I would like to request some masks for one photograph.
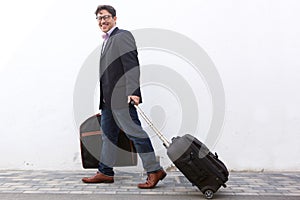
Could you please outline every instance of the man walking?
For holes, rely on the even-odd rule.
[[[165,179],[166,173],[160,165],[156,158],[153,147],[148,135],[142,128],[135,107],[129,103],[132,101],[137,105],[142,102],[140,87],[140,73],[137,49],[133,36],[129,31],[118,29],[116,22],[117,18],[115,9],[111,6],[107,5],[99,5],[95,13],[100,29],[104,32],[103,36],[104,40],[101,51],[100,64],[100,108],[102,112],[101,125],[103,133],[102,138],[103,142],[100,162],[97,174],[91,177],[86,177],[81,180],[86,183],[114,183],[114,174],[113,167],[116,161],[116,148],[119,132],[121,128],[133,142],[138,153],[142,161],[143,166],[147,173],[147,179],[145,183],[138,184],[138,188],[145,189],[154,188],[160,180]]]

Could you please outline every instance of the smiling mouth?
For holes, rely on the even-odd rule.
[[[102,22],[101,27],[110,25],[107,23],[103,23]]]

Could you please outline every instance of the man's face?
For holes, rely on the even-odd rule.
[[[116,23],[117,17],[112,17],[112,15],[106,10],[101,10],[97,15],[98,23],[101,30],[105,33],[106,33],[112,28],[116,25]]]

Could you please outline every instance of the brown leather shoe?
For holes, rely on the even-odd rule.
[[[91,177],[86,177],[82,178],[82,181],[85,183],[114,183],[114,177],[105,175],[99,172],[97,172],[97,174]]]
[[[151,173],[149,174],[145,183],[142,183],[138,184],[138,188],[143,189],[150,189],[155,187],[159,181],[159,180],[163,180],[166,177],[167,173],[162,169],[154,173]]]

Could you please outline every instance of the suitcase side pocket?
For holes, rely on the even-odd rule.
[[[201,167],[197,164],[196,159],[193,152],[186,152],[176,161],[174,163],[177,167],[193,185],[199,185],[199,182],[201,182],[205,180],[208,176],[208,173]]]
[[[194,146],[195,144],[194,151],[198,151],[198,155],[200,160],[202,161],[204,166],[206,165],[206,169],[209,171],[212,171],[213,174],[217,175],[217,177],[221,179],[221,184],[225,183],[228,179],[228,175],[229,175],[228,171],[224,163],[220,160],[218,158],[217,154],[212,154],[208,148],[201,142],[196,138],[194,138],[193,142]]]

